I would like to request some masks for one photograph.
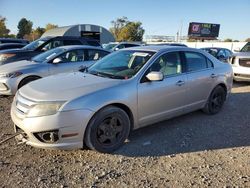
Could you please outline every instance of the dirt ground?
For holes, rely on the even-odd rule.
[[[130,135],[129,140],[121,149],[112,154],[102,154],[85,149],[84,150],[66,151],[37,149],[23,144],[18,146],[14,139],[0,145],[0,187],[226,187],[250,187],[250,83],[238,83],[234,85],[232,93],[226,102],[222,111],[218,114],[213,116],[209,116],[199,111],[195,112],[170,120],[149,126],[135,131]],[[13,134],[13,125],[10,118],[10,105],[12,101],[12,97],[2,97],[0,100],[0,141]]]

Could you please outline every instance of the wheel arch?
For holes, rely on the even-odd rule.
[[[30,75],[28,76],[27,76],[23,78],[22,79],[19,83],[17,88],[20,89],[20,87],[25,80],[30,78],[34,78],[39,79],[43,77],[36,75]]]

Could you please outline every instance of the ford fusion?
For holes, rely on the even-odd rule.
[[[215,114],[220,111],[232,86],[232,69],[230,64],[224,64],[209,54],[201,50],[183,47],[147,46],[120,50],[107,56],[100,60],[84,72],[59,74],[29,83],[18,91],[14,99],[11,110],[11,117],[14,122],[16,131],[21,133],[19,139],[29,145],[42,148],[59,149],[71,149],[82,148],[85,143],[91,149],[101,152],[111,152],[119,148],[128,137],[131,130],[136,129],[189,112],[200,109],[209,114]]]
[[[7,64],[1,66],[0,71],[0,95],[14,95],[19,88],[30,82],[47,76],[65,72],[71,72],[80,70],[90,66],[97,60],[110,53],[100,48],[88,46],[80,45],[73,45],[71,46],[66,46],[55,48],[43,53],[36,56],[30,61],[25,60],[14,63]]]

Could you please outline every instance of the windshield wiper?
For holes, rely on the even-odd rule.
[[[102,77],[106,77],[116,79],[124,79],[124,77],[123,76],[115,75],[103,72],[94,71],[90,71],[92,72],[88,72],[91,74]]]

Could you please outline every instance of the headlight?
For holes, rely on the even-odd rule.
[[[27,115],[27,117],[33,117],[46,116],[56,114],[60,108],[65,102],[66,101],[61,101],[59,102],[44,103],[33,105],[35,106],[32,106]]]
[[[9,78],[14,78],[19,76],[23,74],[23,73],[18,71],[16,72],[8,73],[3,76]]]
[[[11,57],[15,56],[17,54],[0,54],[0,61],[4,61]]]

